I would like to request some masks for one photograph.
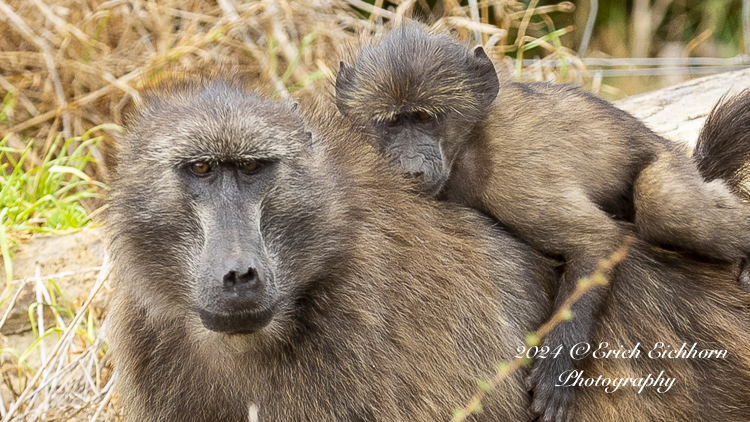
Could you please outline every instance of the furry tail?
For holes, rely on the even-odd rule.
[[[718,179],[723,180],[732,190],[736,194],[746,201],[750,201],[750,88],[730,98],[722,98],[709,115],[701,131],[694,154],[695,159],[703,177],[710,181]]]

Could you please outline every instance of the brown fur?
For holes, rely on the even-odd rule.
[[[750,90],[746,90],[728,99],[723,96],[708,116],[699,136],[694,153],[694,157],[703,176],[713,184],[722,186],[726,184],[736,196],[746,204],[750,203]],[[739,279],[745,287],[750,288],[750,262],[746,260],[738,264]]]
[[[657,377],[662,370],[665,376],[678,379],[670,391],[659,395],[654,388],[645,388],[639,395],[638,388],[632,387],[609,394],[599,387],[576,387],[576,399],[572,408],[574,420],[582,422],[610,421],[745,421],[750,416],[750,297],[737,283],[732,264],[714,264],[691,259],[680,253],[667,251],[639,241],[631,247],[627,259],[613,271],[610,291],[593,328],[591,344],[596,348],[601,342],[607,342],[613,351],[623,346],[629,350],[638,344],[642,355],[635,359],[588,357],[577,365],[587,378],[608,377]],[[726,358],[649,358],[648,353],[660,341],[674,350],[686,343],[688,350],[695,342],[697,350],[728,350]]]
[[[642,238],[661,245],[682,248],[719,260],[739,261],[750,251],[750,214],[723,185],[706,183],[684,151],[650,131],[634,117],[577,88],[544,84],[519,84],[488,70],[492,64],[479,47],[472,52],[446,35],[427,32],[420,24],[409,24],[393,30],[382,39],[363,48],[353,65],[343,63],[336,80],[337,105],[342,113],[372,128],[378,136],[374,146],[389,156],[397,169],[417,175],[428,193],[484,211],[504,223],[536,249],[565,260],[566,266],[555,300],[556,309],[570,296],[580,278],[593,274],[598,262],[618,249],[624,235],[615,219],[634,220]],[[552,388],[556,374],[574,367],[573,361],[565,357],[536,361],[531,382],[535,390],[534,410],[542,414],[545,421],[571,420],[567,408],[573,401],[572,389]],[[596,313],[600,311],[606,291],[598,288],[574,305],[575,319],[554,329],[545,340],[546,345],[566,347],[589,340]]]

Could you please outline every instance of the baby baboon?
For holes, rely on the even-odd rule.
[[[726,191],[705,183],[691,160],[673,144],[650,131],[635,118],[594,96],[571,86],[514,83],[506,77],[498,78],[492,63],[480,46],[471,51],[447,35],[427,32],[420,24],[411,23],[394,29],[377,42],[362,48],[352,66],[342,61],[336,80],[336,102],[341,113],[372,128],[377,135],[375,146],[388,156],[396,168],[418,176],[428,194],[485,211],[510,227],[518,235],[542,252],[562,258],[566,264],[554,301],[557,309],[575,289],[578,279],[592,275],[599,261],[617,249],[624,238],[615,218],[634,220],[641,237],[657,244],[681,247],[719,260],[742,260],[750,250],[750,213]],[[562,357],[536,361],[530,380],[535,392],[533,409],[546,421],[570,421],[567,409],[573,399],[573,389],[552,388],[559,374],[574,367],[573,359]],[[545,345],[565,350],[590,339],[591,328],[606,291],[597,288],[573,306],[574,320],[559,326],[546,337]]]
[[[379,155],[362,151],[360,135],[332,112],[312,112],[307,126],[289,104],[275,103],[246,92],[237,82],[172,80],[143,93],[145,103],[128,124],[127,138],[109,155],[112,195],[109,216],[115,290],[112,308],[112,345],[127,422],[247,422],[249,406],[255,406],[260,421],[445,421],[477,391],[477,381],[494,375],[497,361],[511,361],[525,335],[549,313],[544,285],[554,280],[550,262],[503,231],[491,228],[485,217],[460,207],[414,196],[399,175],[382,174],[377,169],[386,164]],[[512,376],[489,396],[477,421],[529,421],[531,403],[520,373]]]
[[[712,181],[719,179],[727,183],[734,193],[746,201],[750,201],[750,90],[746,90],[728,99],[722,99],[711,112],[706,121],[699,137],[694,155],[700,171],[707,180]]]

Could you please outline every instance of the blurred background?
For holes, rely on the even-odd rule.
[[[447,0],[365,0],[253,1],[227,0],[208,1],[164,0],[0,0],[0,135],[19,139],[51,139],[60,131],[66,139],[84,134],[89,128],[106,123],[122,123],[122,111],[135,94],[134,88],[169,70],[221,65],[252,78],[281,97],[303,88],[313,92],[323,87],[337,70],[339,54],[382,29],[383,24],[410,16],[453,31],[457,36],[484,45],[494,59],[520,79],[575,83],[610,100],[680,82],[690,77],[746,67],[750,62],[746,45],[750,27],[750,0],[585,0],[581,1]]]

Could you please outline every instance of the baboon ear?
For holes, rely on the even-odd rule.
[[[483,108],[489,107],[496,98],[499,91],[499,81],[496,70],[492,61],[481,46],[476,46],[473,51],[474,66],[475,76],[478,81],[478,88],[477,92]]]
[[[305,131],[304,135],[305,139],[306,145],[310,146],[313,142],[313,135],[311,131]]]
[[[349,108],[345,103],[344,99],[347,95],[346,92],[353,84],[353,80],[355,75],[355,71],[354,67],[342,60],[337,74],[335,86],[336,92],[336,106],[343,115],[348,115]]]
[[[340,61],[340,66],[339,71],[337,75],[337,86],[340,82],[346,84],[351,83],[351,79],[354,74],[354,67],[348,63],[344,61]]]

